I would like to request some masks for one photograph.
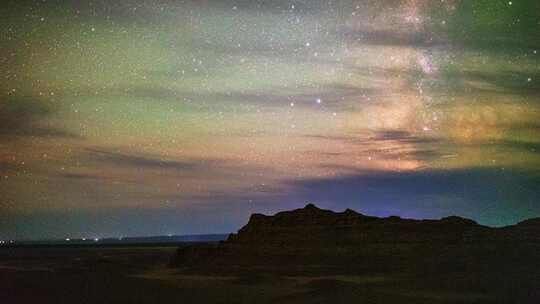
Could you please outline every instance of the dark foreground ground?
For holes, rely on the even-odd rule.
[[[540,289],[534,287],[539,281],[520,271],[512,274],[499,272],[495,269],[484,273],[468,274],[458,270],[434,275],[427,275],[418,273],[370,274],[341,275],[337,274],[314,274],[309,270],[296,269],[293,275],[278,274],[270,269],[237,269],[232,273],[209,274],[201,275],[184,268],[173,269],[166,267],[177,248],[173,247],[97,247],[75,248],[60,247],[50,248],[0,248],[0,303],[539,303]]]

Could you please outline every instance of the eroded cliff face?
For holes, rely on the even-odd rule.
[[[272,243],[293,246],[312,243],[322,243],[340,245],[349,245],[366,242],[374,243],[397,242],[446,241],[465,241],[472,238],[477,233],[486,232],[490,229],[480,226],[474,221],[454,216],[436,220],[414,220],[395,217],[382,218],[366,216],[349,209],[339,213],[328,210],[322,210],[309,203],[305,208],[291,211],[280,212],[273,216],[267,216],[260,214],[252,215],[247,225],[240,229],[237,234],[231,234],[227,242],[237,244],[268,244]]]
[[[253,214],[246,225],[235,234],[231,234],[227,240],[218,244],[181,247],[173,264],[177,266],[193,266],[197,265],[227,267],[233,266],[250,267],[269,266],[277,268],[306,267],[330,267],[336,269],[351,271],[386,271],[402,269],[436,269],[442,267],[455,267],[480,269],[484,267],[499,267],[507,259],[526,259],[532,263],[540,257],[540,219],[531,219],[512,226],[501,228],[491,228],[482,226],[471,220],[454,216],[443,218],[439,220],[421,220],[403,219],[395,216],[384,218],[363,215],[350,209],[340,212],[320,209],[311,204],[301,209],[281,212],[271,216]]]

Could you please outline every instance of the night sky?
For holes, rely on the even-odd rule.
[[[451,215],[465,216],[487,225],[502,226],[540,215],[540,5],[537,1],[381,0],[306,1],[233,0],[185,1],[44,1],[3,1],[0,17],[0,239],[129,236],[233,232],[244,224],[252,212],[270,213],[304,206],[308,202],[339,211],[348,207],[369,215],[435,218]]]

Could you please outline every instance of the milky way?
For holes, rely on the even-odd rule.
[[[494,2],[426,1],[135,1],[12,1],[1,14],[0,60],[2,81],[0,87],[0,238],[88,237],[225,232],[236,230],[252,212],[270,212],[298,207],[308,202],[337,210],[352,208],[367,214],[427,218],[458,214],[488,225],[506,225],[540,214],[540,132],[540,44],[536,34],[540,30],[539,5],[533,1]]]

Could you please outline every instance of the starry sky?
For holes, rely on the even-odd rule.
[[[238,230],[253,212],[269,213],[303,206],[308,202],[339,211],[348,207],[369,215],[432,218],[455,215],[471,218],[485,225],[502,226],[540,215],[540,19],[540,3],[530,0],[501,1],[353,0],[235,0],[178,1],[166,0],[24,1],[4,1],[0,18],[0,239],[24,239],[222,233]]]

